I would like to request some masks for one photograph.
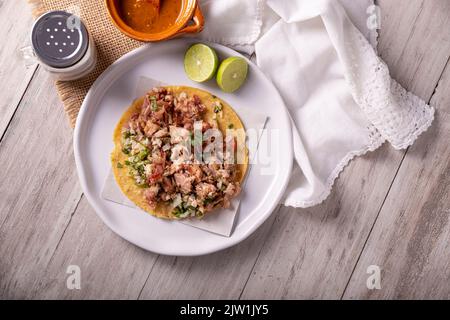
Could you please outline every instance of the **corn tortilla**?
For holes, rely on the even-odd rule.
[[[155,210],[151,209],[144,196],[145,189],[136,185],[134,179],[128,175],[128,168],[125,166],[119,169],[118,163],[122,164],[127,160],[128,156],[122,152],[122,129],[129,121],[132,115],[141,111],[141,107],[144,101],[145,97],[141,97],[133,102],[132,106],[129,106],[120,119],[116,127],[113,135],[114,149],[111,155],[111,161],[115,179],[125,196],[141,209],[159,218],[177,220],[178,218],[172,214],[173,207],[164,203],[160,203]],[[214,107],[217,100],[223,105],[222,113],[222,117],[217,117],[218,126],[224,137],[227,129],[232,125],[233,129],[245,129],[243,124],[239,117],[229,104],[217,97],[203,90],[195,88],[183,86],[166,86],[166,88],[176,96],[183,92],[190,96],[197,95],[206,107],[206,111],[203,115],[203,120],[209,122],[213,119],[214,114]],[[237,164],[237,176],[236,180],[242,183],[248,168],[248,151],[246,147],[243,164]],[[215,210],[206,214],[214,213]]]

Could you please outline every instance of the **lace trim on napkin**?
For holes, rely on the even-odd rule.
[[[290,199],[285,201],[283,205],[297,208],[300,207],[304,208],[312,207],[320,204],[328,198],[332,191],[333,186],[336,180],[347,165],[356,157],[362,156],[369,152],[374,151],[383,145],[386,140],[381,136],[376,128],[372,124],[367,128],[369,133],[369,137],[371,141],[370,145],[360,150],[349,152],[340,162],[330,175],[327,180],[325,185],[325,189],[316,199],[307,201]]]
[[[383,137],[390,142],[395,149],[404,149],[412,145],[419,135],[428,129],[434,119],[434,114],[435,110],[418,97],[405,89],[396,81],[390,77],[388,68],[384,62],[375,54],[365,38],[360,33],[353,33],[353,46],[347,41],[347,45],[353,49],[349,52],[351,57],[350,68],[350,72],[346,77],[348,81],[355,100],[364,112],[369,120],[376,128]],[[357,64],[360,61],[364,61],[362,65]]]

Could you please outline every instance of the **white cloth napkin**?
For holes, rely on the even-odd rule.
[[[259,37],[263,21],[264,0],[236,0],[201,0],[200,3],[205,19],[205,27],[200,36],[212,42],[217,42],[248,54],[254,53],[254,44]]]
[[[257,64],[272,81],[281,93],[292,119],[293,129],[295,162],[293,174],[284,199],[285,206],[307,207],[319,204],[328,197],[335,179],[352,158],[376,149],[386,140],[396,149],[403,149],[412,144],[418,136],[430,126],[434,117],[434,109],[417,97],[403,89],[396,81],[390,78],[388,68],[378,56],[372,46],[376,43],[376,34],[366,26],[373,1],[367,0],[212,0],[207,0],[202,3],[207,19],[207,23],[203,37],[208,40],[222,43],[250,53],[255,48]]]
[[[224,44],[249,55],[253,53],[255,49],[255,42],[274,25],[277,21],[281,19],[279,15],[273,11],[269,4],[264,0],[200,0],[201,7],[205,18],[205,28],[199,37],[209,41]],[[355,25],[375,48],[377,35],[376,30],[367,28],[368,14],[374,12],[373,8],[374,0],[339,0],[346,10],[350,18]],[[317,0],[306,0],[312,2]]]

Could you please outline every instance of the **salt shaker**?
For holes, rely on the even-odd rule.
[[[79,18],[65,11],[51,11],[44,14],[37,19],[33,25],[31,37],[32,49],[44,68],[55,76],[59,80],[66,81],[79,79],[85,76],[94,70],[97,62],[97,54],[95,44],[92,37],[83,23]]]

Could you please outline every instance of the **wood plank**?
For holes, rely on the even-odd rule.
[[[336,299],[340,298],[380,207],[402,156],[386,146],[380,150],[353,161],[337,181],[331,197],[321,205],[307,209],[282,208],[257,262],[242,296],[243,299]]]
[[[0,140],[3,135],[37,67],[37,65],[27,68],[21,58],[19,50],[29,44],[29,37],[31,26],[33,21],[30,8],[25,1],[0,1],[0,43],[2,44],[0,48],[0,83],[2,83],[2,89],[0,92]]]
[[[385,145],[381,150],[353,161],[337,181],[332,197],[320,206],[306,210],[282,209],[267,242],[261,253],[242,296],[244,298],[341,298],[359,255],[374,223],[398,168],[403,158],[404,152],[395,151]],[[441,0],[431,2],[402,0],[402,1],[380,1],[382,13],[388,13],[382,28],[379,51],[391,68],[392,75],[403,75],[399,79],[402,84],[426,100],[430,98],[446,63],[450,47],[448,41],[439,41],[449,36],[442,31],[450,29],[446,8]],[[430,54],[430,48],[436,49],[438,45],[445,47]],[[397,47],[391,50],[394,39],[398,39]],[[400,27],[409,20],[409,28]]]
[[[152,270],[139,299],[238,299],[248,279],[251,270],[264,243],[264,240],[274,221],[273,215],[251,236],[243,242],[236,246],[214,254],[200,257],[178,257],[160,256]]]
[[[159,256],[142,250],[120,238],[104,225],[83,197],[73,216],[72,220],[38,284],[30,289],[30,297],[42,299],[110,299],[144,299],[187,298],[192,299],[204,297],[213,298],[237,298],[243,288],[263,241],[262,237],[273,222],[269,220],[255,235],[237,247],[212,255],[196,258]],[[81,271],[81,290],[69,290],[66,286],[68,265],[78,265]],[[240,277],[240,282],[235,281],[228,285],[226,281],[231,277]],[[197,283],[200,276],[204,279]]]
[[[90,206],[87,200],[83,197],[58,247],[40,280],[39,284],[32,288],[31,298],[48,299],[137,299],[158,256],[143,250],[127,242],[111,231],[101,220]],[[80,284],[81,290],[69,290],[66,285],[68,275],[66,270],[71,265],[79,266],[81,273]]]
[[[431,129],[409,150],[385,203],[343,298],[350,299],[360,298],[381,299],[450,299],[450,131],[450,94],[448,90],[450,83],[450,63],[445,72],[431,103],[437,110],[437,118]],[[370,290],[366,287],[367,269],[368,265],[378,265],[381,270],[381,290]]]
[[[449,29],[449,10],[450,2],[446,0],[435,0],[431,1],[421,0],[378,0],[382,17],[382,28],[379,33],[379,53],[381,57],[390,67],[391,76],[420,97],[429,97],[428,87],[422,83],[431,80],[436,84],[435,80],[440,78],[450,54],[449,46],[450,40],[450,34],[444,31]],[[421,62],[422,58],[427,60]],[[411,65],[411,61],[416,62]]]
[[[69,221],[82,194],[78,182],[73,155],[72,142],[72,131],[69,126],[61,104],[53,87],[53,81],[45,71],[39,68],[25,95],[0,145],[0,175],[3,179],[0,188],[0,298],[22,298],[28,296],[29,291],[42,275]]]

